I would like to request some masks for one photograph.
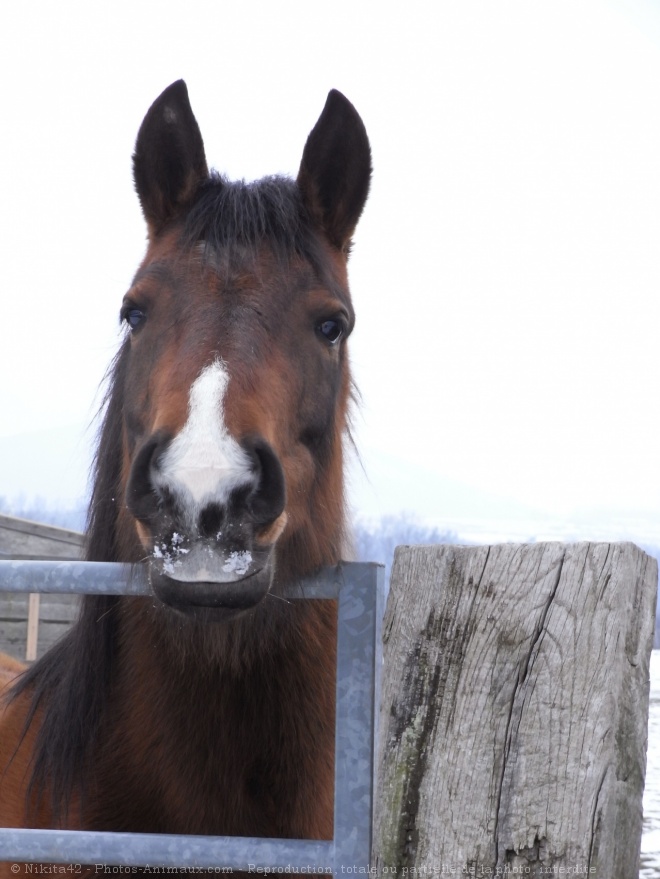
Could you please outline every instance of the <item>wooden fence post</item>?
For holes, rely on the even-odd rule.
[[[28,600],[28,614],[27,625],[26,648],[25,657],[26,661],[34,661],[37,657],[39,622],[40,600],[40,593],[30,593]]]
[[[543,544],[531,545],[402,547],[396,553],[384,626],[384,662],[380,728],[380,758],[372,865],[383,875],[418,876],[496,876],[591,875],[601,879],[637,879],[642,822],[642,799],[646,761],[650,650],[652,646],[657,583],[657,563],[632,544]]]

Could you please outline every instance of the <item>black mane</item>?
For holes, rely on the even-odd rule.
[[[69,809],[72,794],[79,787],[101,724],[107,699],[116,650],[116,608],[119,600],[117,596],[85,595],[82,599],[78,620],[65,636],[19,678],[12,691],[12,700],[27,690],[32,690],[31,707],[26,719],[25,732],[39,709],[43,710],[43,720],[37,739],[28,795],[42,796],[48,781],[52,791],[52,804],[56,818],[63,821]],[[121,389],[125,347],[123,345],[110,369],[104,416],[93,467],[93,490],[88,514],[85,559],[89,561],[118,561],[116,519],[119,496],[121,452]]]
[[[242,259],[248,254],[256,257],[259,246],[266,243],[278,260],[285,261],[293,255],[302,257],[317,267],[320,261],[319,241],[312,231],[313,224],[302,201],[298,187],[292,179],[282,176],[270,176],[254,182],[231,181],[213,171],[208,180],[203,183],[185,220],[183,230],[184,241],[190,246],[202,241],[213,253],[230,255],[238,250]]]

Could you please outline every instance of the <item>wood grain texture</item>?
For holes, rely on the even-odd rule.
[[[453,875],[551,875],[558,872],[626,879],[638,876],[648,712],[649,660],[653,636],[657,582],[657,563],[632,544],[544,544],[533,545],[401,547],[396,552],[384,629],[384,669],[380,724],[380,766],[373,863],[381,873]]]
[[[56,559],[77,559],[82,557],[84,537],[81,533],[57,527],[0,514],[0,556],[10,558],[26,557]]]
[[[40,597],[37,649],[37,658],[41,657],[58,640],[65,634],[77,616],[80,600],[78,595],[63,595],[42,593]],[[0,596],[0,651],[20,660],[24,660],[26,656],[29,596],[24,593],[8,593]]]

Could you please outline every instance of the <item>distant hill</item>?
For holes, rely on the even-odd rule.
[[[349,492],[353,508],[363,516],[397,515],[402,511],[412,512],[417,518],[437,522],[455,522],[463,520],[504,521],[533,521],[542,516],[540,512],[514,500],[447,477],[420,462],[412,462],[401,457],[372,447],[359,448],[359,458],[353,454],[349,456],[350,463],[348,480]]]
[[[36,498],[42,498],[48,506],[56,503],[70,505],[87,495],[87,479],[92,456],[94,432],[83,424],[73,424],[67,426],[7,436],[0,436],[0,495],[8,499],[22,499],[24,503]]]

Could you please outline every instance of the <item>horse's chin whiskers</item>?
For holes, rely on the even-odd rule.
[[[268,594],[267,592],[267,597],[279,600],[285,602],[283,603],[291,604],[292,602],[288,600],[281,596],[276,595],[270,592]]]
[[[102,614],[98,617],[96,619],[97,624],[113,610],[112,606],[111,608],[109,608]]]

